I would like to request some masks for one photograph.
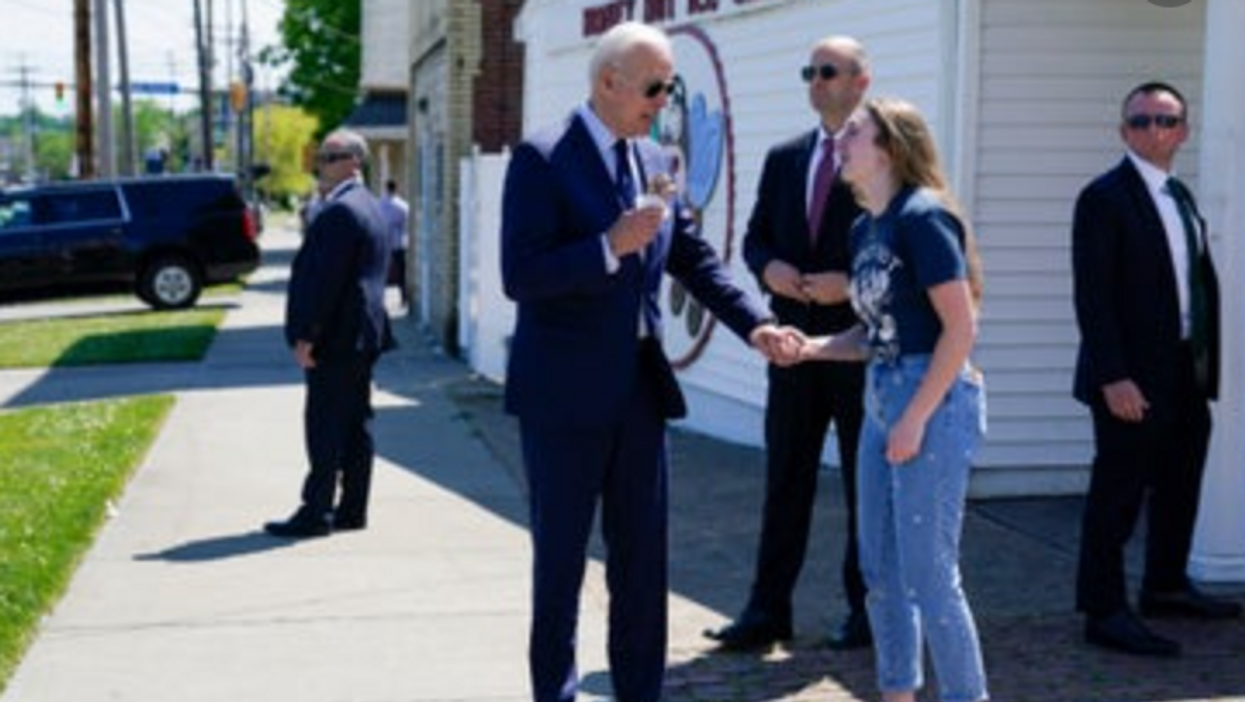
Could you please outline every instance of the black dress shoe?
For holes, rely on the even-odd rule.
[[[1136,655],[1167,657],[1180,656],[1181,648],[1179,643],[1155,634],[1129,611],[1123,610],[1107,617],[1087,619],[1084,637],[1088,643],[1101,647]]]
[[[294,516],[284,521],[275,521],[267,522],[264,526],[264,530],[271,535],[284,538],[303,538],[322,537],[330,534],[331,528],[328,520],[310,517],[302,513],[296,513]]]
[[[339,518],[335,516],[332,522],[332,527],[333,531],[355,531],[364,530],[368,527],[366,518],[358,517],[353,517]]]
[[[1172,592],[1156,592],[1142,591],[1139,600],[1139,610],[1144,617],[1185,617],[1205,619],[1226,619],[1242,617],[1242,607],[1237,603],[1210,597],[1189,584],[1185,589]]]
[[[867,615],[862,611],[852,611],[839,628],[830,634],[826,641],[826,646],[835,650],[847,650],[867,647],[872,644],[872,635]]]
[[[778,622],[768,618],[744,614],[736,621],[717,630],[704,630],[704,636],[719,643],[719,649],[727,651],[751,651],[766,648],[777,642],[791,639],[793,635],[791,622]]]

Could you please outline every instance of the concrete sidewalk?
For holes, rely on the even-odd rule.
[[[302,383],[281,342],[285,274],[297,235],[272,228],[265,235],[266,264],[239,298],[203,364],[0,373],[0,401],[6,406],[140,392],[175,392],[179,399],[168,423],[0,702],[286,702],[517,702],[527,699],[525,652],[530,559],[515,424],[500,411],[500,389],[425,346],[404,319],[399,325],[403,347],[378,365],[375,428],[379,453],[370,529],[307,542],[287,542],[262,535],[259,525],[292,510],[304,470],[301,436]],[[715,654],[700,632],[732,617],[746,598],[756,541],[763,476],[761,452],[675,430],[672,434],[671,635],[667,699],[671,702],[847,701],[876,699],[870,652],[828,652],[818,642],[843,613],[837,573],[843,515],[836,475],[822,479],[810,558],[797,593],[797,640],[766,655]],[[1186,657],[1171,661],[1137,659],[1089,649],[1080,642],[1080,620],[1070,611],[1080,504],[1075,498],[974,503],[965,527],[965,581],[982,629],[994,699],[1012,701],[1245,700],[1245,624],[1157,621],[1156,628],[1185,642]],[[580,647],[586,701],[611,698],[603,651],[606,595],[600,572],[600,544],[585,589]]]
[[[135,702],[473,700],[522,700],[526,689],[524,650],[528,550],[525,533],[517,521],[523,503],[520,491],[441,390],[466,374],[462,366],[435,356],[410,337],[378,367],[375,429],[380,449],[370,530],[295,544],[261,534],[263,520],[286,517],[295,506],[305,467],[301,436],[302,380],[280,337],[285,278],[297,235],[271,229],[264,235],[266,266],[252,279],[203,364],[4,373],[4,406],[155,391],[177,393],[178,402],[155,445],[9,686],[3,702],[126,700]]]

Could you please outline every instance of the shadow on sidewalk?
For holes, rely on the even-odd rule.
[[[194,563],[220,560],[268,552],[290,547],[300,543],[296,540],[275,538],[257,530],[250,532],[209,537],[184,543],[155,552],[134,555],[134,561],[163,561],[177,563]]]
[[[2,405],[8,408],[63,402],[94,400],[143,394],[170,393],[192,390],[224,390],[238,388],[299,384],[303,378],[289,360],[278,327],[266,326],[249,328],[217,330],[212,347],[229,346],[241,349],[243,353],[215,358],[209,348],[209,358],[199,362],[155,362],[115,365],[51,366],[31,384],[8,398]]]

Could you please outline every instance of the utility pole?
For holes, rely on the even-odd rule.
[[[210,131],[211,139],[209,143],[211,170],[215,170],[216,166],[215,157],[215,139],[217,132],[217,126],[216,119],[220,106],[217,101],[216,91],[214,86],[217,61],[215,30],[215,0],[206,0],[206,18],[204,27],[206,40],[207,72],[209,84],[208,99],[211,106],[209,114],[210,118],[208,122]]]
[[[93,141],[94,131],[91,95],[92,91],[90,11],[90,0],[74,0],[76,133],[75,146],[78,175],[82,178],[93,178],[96,172]]]
[[[202,165],[204,170],[213,171],[212,99],[211,94],[210,59],[205,38],[202,4],[203,0],[194,0],[194,7],[196,38],[199,64],[201,115]]]
[[[115,154],[113,144],[114,135],[112,118],[110,57],[109,53],[107,0],[94,0],[96,51],[96,67],[99,79],[95,82],[96,92],[96,103],[98,110],[99,140],[99,172],[106,177],[113,177],[116,173]]]
[[[177,127],[178,121],[176,111],[176,103],[177,95],[171,92],[168,97],[168,112],[170,128],[172,130],[170,134],[170,143],[167,145],[171,151],[173,147],[173,134],[179,131]],[[173,84],[177,84],[177,66],[175,57],[173,51],[168,52],[169,83]]]
[[[253,150],[253,71],[250,60],[247,0],[240,0],[241,18],[239,45],[240,82],[242,94],[242,98],[237,117],[237,171],[248,200],[254,196]]]
[[[24,54],[17,70],[19,74],[20,98],[19,107],[24,125],[23,154],[25,165],[25,179],[29,182],[33,182],[37,176],[37,171],[35,159],[35,104],[31,96],[31,82],[30,75],[32,68],[26,64]]]
[[[233,130],[237,123],[237,111],[232,103],[234,75],[234,61],[232,0],[224,0],[224,59],[225,67],[224,74],[225,98],[221,111],[221,121],[223,142],[228,145]],[[233,152],[232,164],[234,172],[238,171],[239,155],[235,149],[228,149]]]
[[[128,44],[126,28],[124,0],[115,0],[115,9],[122,109],[121,114],[122,120],[120,174],[129,176],[134,175],[136,163],[135,152],[135,137],[129,66]]]

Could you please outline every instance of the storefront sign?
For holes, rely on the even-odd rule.
[[[602,34],[615,25],[627,21],[638,21],[657,25],[725,15],[760,6],[781,4],[790,0],[614,0],[584,8],[582,12],[582,37],[590,37]]]

